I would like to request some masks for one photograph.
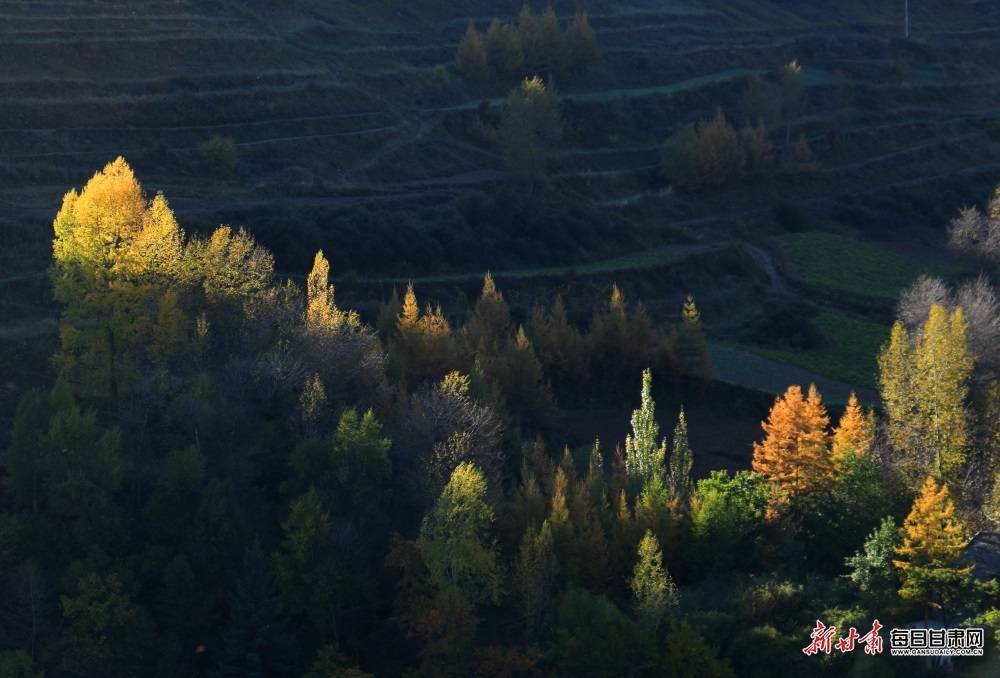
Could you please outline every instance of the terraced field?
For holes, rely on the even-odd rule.
[[[255,227],[263,213],[280,212],[258,231],[289,274],[308,265],[301,253],[318,246],[334,253],[335,272],[371,280],[467,281],[488,268],[510,271],[513,277],[606,276],[619,270],[623,278],[678,264],[671,249],[753,240],[795,279],[794,259],[826,244],[790,235],[791,257],[757,235],[781,231],[780,213],[794,213],[812,229],[830,229],[883,241],[940,242],[942,224],[960,206],[981,198],[1000,175],[1000,149],[995,131],[1000,112],[1000,4],[989,2],[922,2],[913,4],[912,41],[902,41],[897,3],[779,0],[593,0],[585,4],[601,50],[597,65],[556,78],[568,131],[551,161],[549,189],[539,201],[552,213],[572,215],[572,225],[557,233],[516,232],[470,220],[471,237],[459,238],[436,215],[468,213],[470,201],[503,189],[507,179],[498,149],[467,134],[469,117],[501,102],[516,80],[469,81],[454,70],[454,52],[469,20],[484,28],[492,16],[514,17],[521,0],[395,3],[304,0],[0,0],[0,223],[22,245],[0,256],[11,275],[0,280],[0,296],[8,300],[24,288],[42,296],[49,223],[62,194],[118,154],[126,155],[150,190],[164,190],[184,222],[197,227],[225,219]],[[739,120],[744,79],[753,72],[768,77],[794,57],[805,66],[805,97],[792,120],[771,130],[776,141],[806,135],[821,166],[816,176],[796,182],[781,178],[689,195],[667,190],[657,170],[662,141],[683,125],[721,110]],[[715,270],[720,289],[710,289],[695,275],[676,275],[649,305],[669,307],[688,290],[705,299],[707,324],[725,340],[731,328],[717,317],[784,290],[766,265],[750,285],[740,283],[741,270]],[[232,138],[238,153],[234,171],[221,172],[205,163],[198,146],[215,135]],[[379,232],[347,227],[356,213],[386,226]],[[559,239],[572,260],[552,261],[546,238]],[[409,237],[389,238],[393,224],[414,222]],[[417,239],[435,257],[401,254]],[[9,323],[35,322],[9,303]],[[876,288],[883,309],[892,292],[889,282]],[[555,7],[567,19],[578,6],[566,0]],[[748,266],[766,263],[755,254]]]

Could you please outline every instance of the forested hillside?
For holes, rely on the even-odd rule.
[[[77,676],[801,676],[994,675],[1000,668],[1000,300],[999,9],[986,2],[913,2],[906,38],[900,3],[687,0],[534,4],[495,2],[0,1],[0,523],[0,677]],[[939,661],[890,655],[891,629],[983,628],[985,656]]]

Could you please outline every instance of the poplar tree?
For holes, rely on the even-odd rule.
[[[687,422],[683,407],[681,407],[678,422],[673,433],[673,442],[669,464],[669,475],[668,479],[671,498],[681,510],[686,510],[692,490],[691,472],[693,465],[693,454],[688,442]]]
[[[973,364],[966,337],[966,325],[963,310],[957,307],[951,314],[943,307],[934,303],[918,335],[913,340],[901,322],[895,322],[888,342],[880,351],[879,362],[881,393],[888,421],[889,442],[904,455],[904,468],[914,477],[929,465],[935,478],[952,478],[964,462],[970,442],[969,417],[967,401]]]
[[[655,415],[655,403],[652,396],[652,370],[645,369],[642,378],[641,401],[640,408],[634,411],[631,418],[632,432],[625,439],[625,464],[627,474],[631,482],[641,487],[645,485],[651,477],[663,473],[666,454],[666,439],[660,439],[660,430]]]

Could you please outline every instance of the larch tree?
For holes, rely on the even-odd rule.
[[[399,315],[396,321],[396,330],[393,343],[394,357],[403,373],[417,379],[440,376],[452,362],[453,346],[451,328],[440,307],[433,307],[428,304],[424,313],[420,312],[413,284],[409,283],[406,290]]]
[[[320,334],[333,330],[349,319],[349,315],[339,310],[335,302],[335,289],[329,279],[330,264],[320,249],[315,256],[313,266],[307,277],[307,299],[305,321],[306,332]]]
[[[762,442],[755,442],[753,448],[753,470],[764,475],[779,487],[782,494],[788,497],[811,491],[824,485],[831,477],[833,468],[830,460],[826,431],[829,421],[818,390],[811,384],[807,398],[803,397],[800,386],[794,385],[788,387],[784,395],[777,398],[766,421],[761,423],[766,436]]]
[[[701,322],[700,314],[695,303],[693,296],[689,294],[686,299],[682,311],[680,323],[676,326],[673,347],[680,369],[685,376],[700,380],[709,380],[713,374],[712,362],[706,337]]]
[[[490,69],[498,74],[506,75],[518,72],[522,67],[524,60],[524,54],[518,32],[514,26],[495,19],[489,25],[486,35],[486,46],[487,58]]]
[[[533,189],[536,179],[545,172],[548,152],[561,135],[562,123],[558,98],[551,84],[546,84],[538,75],[524,80],[511,91],[501,115],[498,136],[508,169],[524,176],[529,180],[529,189]]]
[[[899,593],[902,598],[919,602],[928,610],[937,609],[945,613],[971,584],[972,565],[959,562],[967,541],[965,526],[955,515],[955,509],[946,484],[939,484],[928,475],[901,529],[902,544],[896,548],[893,563],[900,571],[902,583]]]
[[[678,603],[676,587],[663,565],[663,555],[658,541],[651,531],[647,531],[638,546],[638,561],[635,566],[630,585],[634,598],[638,618],[643,627],[650,633],[655,633],[668,611]]]
[[[568,63],[573,67],[579,67],[589,65],[597,60],[598,54],[596,40],[586,12],[577,12],[574,18],[567,27],[565,33],[565,39]]]
[[[625,465],[629,480],[638,487],[644,486],[653,475],[662,475],[667,452],[666,438],[660,438],[660,429],[655,417],[655,403],[652,396],[652,371],[645,369],[642,378],[641,401],[640,408],[634,411],[631,419],[632,431],[625,439]]]
[[[567,62],[567,47],[564,34],[554,9],[550,3],[540,18],[538,24],[538,40],[536,60],[533,64],[538,71],[544,73],[553,73],[558,72],[564,68]]]
[[[525,626],[524,630],[527,638],[533,641],[549,629],[552,620],[553,602],[559,569],[551,527],[548,521],[544,521],[537,531],[531,526],[525,531],[514,572],[514,585]]]
[[[832,458],[836,464],[850,454],[867,455],[871,450],[875,432],[874,412],[865,413],[858,403],[856,394],[852,391],[845,409],[836,427],[833,431],[831,448]]]
[[[668,487],[672,500],[681,510],[685,510],[691,497],[692,489],[691,471],[693,467],[693,454],[688,441],[688,433],[686,417],[682,406],[679,415],[678,422],[673,433],[673,441],[669,463]]]
[[[456,56],[456,65],[459,71],[465,75],[477,78],[486,78],[489,74],[486,48],[482,37],[474,23],[470,22],[460,43]]]

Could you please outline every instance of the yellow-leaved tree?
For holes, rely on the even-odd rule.
[[[149,201],[129,165],[120,157],[95,174],[80,192],[69,190],[54,221],[52,280],[56,297],[63,305],[59,362],[69,379],[92,395],[108,395],[115,399],[135,381],[148,363],[169,358],[183,334],[186,318],[172,289],[178,287],[183,275],[183,234],[162,194]]]
[[[777,397],[766,421],[761,423],[766,438],[753,446],[753,470],[764,475],[777,486],[784,498],[811,491],[826,484],[831,477],[833,469],[829,453],[827,430],[829,419],[820,394],[814,385],[810,385],[807,396],[803,396],[800,386],[794,385],[788,387],[784,395]]]
[[[966,324],[962,308],[950,312],[936,304],[931,307],[926,321],[916,337],[911,337],[901,322],[895,323],[888,343],[882,348],[879,359],[881,393],[888,421],[888,437],[894,447],[904,455],[903,467],[915,481],[928,466],[936,478],[953,478],[965,460],[970,438],[967,399],[973,362],[966,337]]]
[[[970,590],[973,565],[961,563],[960,557],[967,542],[964,525],[955,515],[955,509],[946,484],[938,484],[932,476],[928,476],[901,529],[903,543],[895,549],[896,559],[892,562],[900,571],[902,583],[899,593],[902,598],[923,604],[926,610],[935,609],[946,612],[958,598]]]

